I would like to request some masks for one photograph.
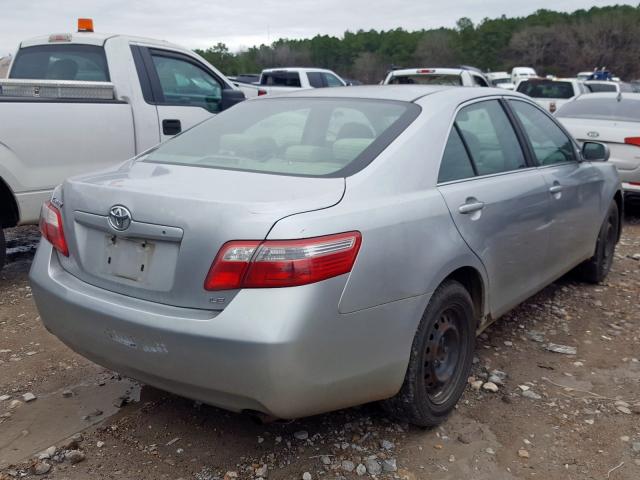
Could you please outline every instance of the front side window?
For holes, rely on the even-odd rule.
[[[521,101],[511,101],[511,105],[522,125],[533,149],[538,165],[551,165],[576,160],[573,143],[565,133],[544,113],[534,106]]]
[[[438,179],[439,183],[465,179],[474,176],[474,170],[470,159],[458,131],[458,129],[455,125],[452,129],[446,145],[441,164]]]
[[[476,86],[488,87],[487,83],[486,82],[482,77],[476,75],[472,75],[473,81]]]
[[[503,108],[497,100],[490,100],[476,103],[461,109],[456,118],[455,123],[468,148],[474,164],[477,170],[478,175],[486,175],[526,168],[527,164],[520,144],[513,128]]]
[[[307,75],[308,80],[310,85],[314,88],[320,88],[324,87],[323,79],[321,73],[319,72],[308,72]]]
[[[414,120],[421,108],[413,103],[390,101],[317,98],[275,98],[252,102],[244,102],[208,120],[141,157],[141,161],[289,175],[328,177],[348,176],[365,167]]]
[[[330,73],[324,72],[322,74],[328,87],[338,87],[343,86],[343,83],[334,75]]]
[[[163,104],[202,107],[214,113],[221,111],[222,87],[218,80],[203,69],[188,60],[152,53],[152,58],[159,80],[164,99]]]
[[[110,78],[104,48],[92,45],[68,44],[50,44],[21,48],[18,52],[10,73],[10,78],[19,79],[37,79],[60,80],[93,81],[109,82]]]

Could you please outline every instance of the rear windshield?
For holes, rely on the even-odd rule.
[[[261,85],[270,86],[278,86],[297,87],[301,87],[300,78],[298,72],[278,71],[274,72],[263,73],[260,80]]]
[[[341,177],[350,175],[364,168],[416,118],[421,108],[412,103],[374,100],[317,98],[276,98],[243,102],[161,145],[140,159],[142,161],[277,174],[320,177]]]
[[[567,99],[576,96],[571,82],[557,81],[526,80],[521,82],[518,86],[517,91],[534,98],[551,99]]]
[[[591,92],[593,93],[606,92],[616,92],[617,90],[616,85],[614,84],[586,84],[587,89]]]
[[[512,82],[511,78],[497,78],[499,79],[495,79],[491,80],[491,83],[494,85],[505,84],[510,83]]]
[[[52,44],[21,48],[18,52],[10,73],[10,78],[19,79],[39,79],[62,80],[95,81],[109,81],[109,73],[104,48],[91,45],[65,44]]]
[[[631,99],[623,97],[619,102],[616,97],[606,98],[585,98],[565,104],[556,112],[556,117],[594,119],[618,121],[636,122],[640,122],[640,99]]]
[[[460,75],[456,74],[437,74],[432,74],[396,75],[391,77],[389,84],[413,84],[436,85],[445,85],[462,86],[462,79]]]

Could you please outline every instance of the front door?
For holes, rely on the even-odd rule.
[[[600,211],[599,202],[603,179],[598,170],[588,162],[581,162],[575,145],[564,131],[544,112],[535,106],[519,100],[509,100],[510,104],[525,133],[539,170],[544,177],[549,191],[550,205],[549,215],[551,224],[550,235],[550,246],[546,263],[549,267],[548,278],[554,279],[593,254],[594,248],[600,225],[593,217],[593,212]]]
[[[459,232],[469,246],[482,261],[489,277],[491,311],[494,316],[499,316],[538,290],[544,283],[541,266],[545,262],[549,233],[546,213],[550,200],[544,177],[535,167],[528,164],[519,140],[501,103],[497,100],[485,100],[468,105],[459,111],[450,135],[441,166],[438,187],[446,202]]]

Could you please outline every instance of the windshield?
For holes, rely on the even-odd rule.
[[[413,84],[436,85],[445,85],[462,86],[462,79],[460,75],[456,74],[438,74],[434,73],[434,74],[395,75],[391,77],[389,84]]]
[[[365,167],[409,125],[418,115],[420,108],[413,103],[375,100],[316,98],[275,98],[250,101],[239,104],[161,145],[140,159],[141,161],[301,176],[334,177],[348,176]]]
[[[616,92],[617,90],[616,85],[612,83],[610,84],[604,84],[606,83],[599,84],[593,83],[595,84],[586,84],[586,86],[592,93],[605,92]]]
[[[531,80],[521,82],[518,86],[517,91],[534,98],[551,99],[567,99],[572,98],[575,94],[572,83],[563,81]]]
[[[17,79],[35,79],[91,81],[109,81],[109,74],[104,49],[98,46],[73,44],[53,44],[21,48],[18,52],[10,73],[10,78]]]
[[[615,96],[610,98],[595,98],[597,99],[586,98],[567,103],[556,112],[556,117],[575,118],[583,118],[615,121],[636,122],[640,122],[640,99],[636,99],[622,98],[619,102]]]

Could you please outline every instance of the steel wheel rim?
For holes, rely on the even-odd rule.
[[[435,404],[441,404],[447,401],[455,389],[460,372],[463,366],[464,358],[464,349],[463,345],[464,333],[462,326],[464,317],[459,308],[450,307],[442,311],[429,330],[424,353],[424,380],[426,392],[430,401]]]

